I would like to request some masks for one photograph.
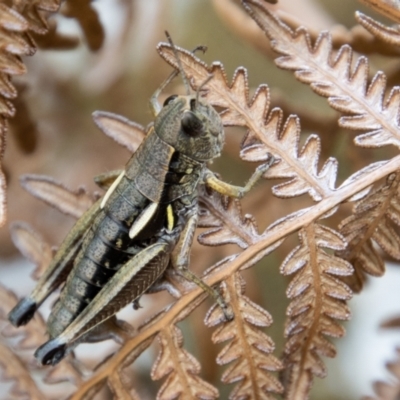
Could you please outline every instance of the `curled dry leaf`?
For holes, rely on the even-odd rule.
[[[340,233],[346,238],[348,245],[346,249],[337,254],[343,258],[351,262],[355,269],[355,274],[346,280],[354,290],[359,291],[365,279],[364,274],[368,274],[374,276],[381,276],[384,272],[384,262],[379,252],[376,248],[374,244],[378,244],[381,249],[392,257],[398,260],[400,259],[400,237],[394,226],[400,226],[400,220],[399,206],[400,198],[400,173],[389,175],[385,185],[381,187],[356,203],[353,214],[339,224]]]
[[[323,336],[340,337],[344,335],[344,328],[334,320],[348,320],[351,312],[345,302],[353,296],[350,288],[337,278],[347,276],[353,272],[351,265],[347,262],[326,252],[321,248],[326,248],[334,250],[343,250],[347,244],[344,239],[338,232],[318,224],[311,224],[301,230],[299,235],[300,245],[292,251],[284,261],[281,267],[281,274],[294,276],[287,289],[287,297],[292,300],[287,310],[288,319],[285,330],[285,334],[288,339],[285,348],[285,373],[288,379],[287,394],[287,399],[307,398],[314,375],[323,378],[326,374],[326,369],[319,356],[335,357],[336,353],[335,347]]]
[[[101,131],[121,145],[127,148],[130,152],[134,153],[142,141],[146,133],[144,127],[120,115],[108,112],[100,111],[95,111],[92,115],[95,123]]]
[[[400,46],[400,30],[397,28],[388,27],[382,24],[370,17],[360,12],[356,12],[355,16],[358,22],[367,30],[373,35],[378,38],[384,42],[389,43],[393,45]]]
[[[400,24],[400,10],[397,2],[392,0],[359,0],[360,2],[365,4],[375,10],[379,13]]]
[[[94,202],[96,198],[88,193],[83,187],[75,191],[71,191],[62,184],[49,177],[40,175],[32,175],[23,175],[20,179],[21,184],[29,193],[65,214],[69,215],[75,218],[79,218]]]
[[[293,71],[297,79],[308,84],[319,95],[328,98],[329,106],[345,115],[339,119],[340,126],[350,129],[366,131],[355,138],[355,143],[364,147],[381,147],[390,144],[400,148],[400,133],[398,121],[399,117],[400,92],[399,88],[394,88],[385,102],[384,97],[386,90],[386,78],[383,72],[377,72],[369,85],[368,82],[368,60],[364,57],[360,57],[354,63],[350,46],[344,45],[338,52],[335,58],[329,33],[323,31],[319,36],[314,46],[311,45],[309,35],[306,29],[300,28],[294,31],[284,24],[257,0],[243,0],[243,4],[248,12],[269,38],[273,49],[281,55],[276,59],[276,63],[279,67]]]
[[[220,308],[214,305],[207,314],[205,322],[208,327],[220,325],[212,336],[213,343],[229,342],[219,354],[217,358],[217,364],[224,365],[232,363],[224,373],[221,378],[224,383],[238,383],[229,396],[230,400],[249,398],[273,399],[272,393],[283,393],[283,388],[279,381],[271,373],[282,369],[282,363],[272,355],[275,346],[271,338],[259,329],[270,326],[273,320],[268,312],[244,295],[245,285],[240,273],[235,273],[221,284],[224,297],[229,303],[234,313],[235,317],[233,321],[226,322]]]

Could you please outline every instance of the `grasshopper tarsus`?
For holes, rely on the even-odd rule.
[[[134,310],[138,310],[142,308],[143,308],[140,303],[140,298],[138,298],[134,300],[132,304]]]

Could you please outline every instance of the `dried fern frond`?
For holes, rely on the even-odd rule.
[[[50,25],[47,20],[50,14],[57,12],[60,6],[60,0],[39,0],[34,2],[22,0],[24,1],[13,1],[6,3],[0,2],[0,226],[4,225],[6,210],[6,186],[5,179],[1,164],[4,150],[5,141],[4,137],[7,130],[7,119],[15,116],[16,110],[11,101],[17,97],[17,91],[11,82],[12,77],[24,74],[26,69],[21,57],[34,55],[38,45],[47,48],[72,48],[76,46],[77,42],[74,38],[67,37],[57,34],[56,25],[54,20]],[[104,32],[96,11],[92,8],[91,0],[84,2],[76,2],[70,0],[66,1],[68,16],[78,19],[85,33],[91,49],[95,50],[100,47],[104,39]],[[25,113],[20,115],[16,131],[21,139],[21,129],[24,130],[25,139],[18,142],[23,143],[22,150],[26,148],[25,141],[30,144],[29,151],[32,151],[35,143],[33,121],[22,117],[29,115],[26,108],[22,107]],[[44,38],[47,33],[48,37]]]
[[[159,391],[157,396],[157,400],[165,400],[179,398],[184,398],[215,399],[219,397],[218,389],[201,379],[198,375],[200,371],[200,364],[196,359],[183,348],[183,338],[182,333],[179,328],[174,325],[168,325],[165,329],[161,330],[157,336],[158,341],[160,345],[160,353],[152,368],[151,376],[153,380],[158,380],[164,377],[167,377]]]
[[[384,272],[384,262],[379,252],[373,244],[377,244],[386,253],[396,259],[400,259],[400,239],[399,235],[394,227],[400,225],[399,204],[399,189],[400,175],[397,173],[389,176],[385,185],[373,192],[369,194],[363,199],[357,202],[354,208],[353,214],[342,222],[339,227],[341,233],[346,238],[348,245],[344,251],[337,253],[342,257],[351,262],[355,269],[355,274],[346,280],[354,290],[359,291],[365,279],[364,274],[368,274],[374,276],[381,276]]]
[[[344,239],[339,233],[319,224],[311,224],[300,231],[300,244],[284,261],[281,267],[282,275],[295,275],[287,290],[287,295],[292,301],[288,307],[287,314],[289,318],[286,325],[285,335],[288,339],[285,348],[285,360],[288,383],[286,387],[286,399],[306,398],[311,386],[313,376],[325,377],[326,370],[320,356],[334,357],[336,353],[335,347],[323,336],[340,337],[344,336],[344,328],[334,320],[348,320],[351,312],[345,302],[353,296],[351,290],[337,278],[350,275],[353,270],[351,265],[345,261],[326,252],[322,248],[341,250],[345,248],[346,243]]]
[[[366,132],[353,139],[357,145],[365,147],[382,147],[390,144],[400,148],[399,123],[399,88],[394,88],[386,101],[384,96],[386,91],[386,78],[383,72],[377,72],[369,85],[368,82],[368,60],[362,56],[354,63],[350,46],[343,46],[334,59],[330,35],[326,32],[322,32],[314,46],[311,45],[308,33],[303,27],[293,31],[256,0],[243,0],[243,4],[248,12],[270,39],[273,49],[281,55],[275,62],[281,68],[293,71],[297,79],[308,84],[319,95],[328,98],[328,104],[334,109],[345,115],[338,120],[341,127]],[[354,69],[350,67],[356,65]]]
[[[221,343],[229,340],[229,344],[220,352],[217,358],[217,363],[221,365],[233,363],[224,373],[221,379],[224,383],[238,383],[229,396],[230,400],[249,398],[272,399],[271,393],[283,393],[283,388],[281,384],[271,373],[283,369],[282,363],[272,355],[275,346],[271,338],[259,329],[271,325],[272,319],[269,313],[261,307],[254,303],[244,295],[245,283],[239,273],[235,273],[221,284],[224,297],[229,303],[235,313],[235,320],[225,323],[223,314],[219,307],[213,306],[207,314],[205,322],[207,326],[211,327],[219,325],[218,329],[212,334],[213,343]]]
[[[97,200],[97,194],[90,195],[85,188],[81,187],[75,191],[71,191],[62,184],[50,177],[38,175],[23,175],[20,179],[22,187],[34,196],[67,215],[77,218],[81,217],[84,212]]]
[[[121,145],[127,148],[130,152],[134,153],[142,141],[146,133],[144,127],[120,115],[112,113],[100,111],[95,111],[92,116],[95,123],[100,130]]]
[[[5,145],[5,134],[7,130],[7,119],[14,116],[15,109],[10,100],[15,99],[17,95],[17,91],[10,81],[13,76],[21,75],[26,72],[26,68],[21,60],[21,56],[33,55],[36,49],[29,32],[35,32],[39,34],[44,34],[47,30],[45,13],[54,12],[58,9],[59,5],[58,0],[51,1],[38,1],[34,3],[21,1],[22,2],[12,2],[11,7],[0,2],[0,227],[5,223],[6,207],[6,195],[5,197],[6,186],[5,179],[1,164]]]
[[[314,376],[324,377],[327,371],[321,356],[334,357],[336,349],[326,336],[341,337],[345,331],[338,321],[348,319],[350,312],[346,303],[352,292],[342,278],[350,275],[353,269],[346,259],[356,264],[355,259],[366,257],[360,244],[375,241],[390,254],[400,254],[399,239],[391,223],[398,225],[397,208],[397,182],[369,194],[373,183],[400,169],[400,155],[388,161],[369,164],[349,177],[340,185],[336,185],[338,162],[326,150],[321,158],[321,139],[313,133],[302,142],[300,120],[295,114],[285,118],[282,109],[270,107],[270,95],[267,85],[261,85],[250,98],[246,68],[237,69],[232,80],[228,81],[223,65],[215,63],[209,67],[192,54],[178,48],[177,53],[192,87],[211,103],[223,109],[222,116],[225,125],[244,127],[248,130],[242,144],[240,155],[246,162],[266,162],[272,153],[276,161],[264,177],[270,179],[284,179],[271,189],[278,198],[295,198],[307,193],[313,201],[309,207],[285,214],[260,233],[255,218],[250,214],[243,215],[239,202],[212,191],[201,190],[200,226],[208,229],[198,237],[202,245],[219,246],[227,243],[237,245],[237,252],[207,270],[202,278],[210,285],[219,284],[236,317],[233,321],[226,322],[220,309],[214,306],[206,317],[207,326],[219,325],[212,337],[215,344],[229,341],[218,357],[218,364],[225,365],[231,363],[222,377],[223,383],[236,383],[229,399],[270,398],[286,390],[287,399],[307,398]],[[396,88],[389,98],[384,100],[386,86],[384,74],[378,72],[372,83],[368,83],[368,64],[364,57],[359,58],[354,69],[350,46],[343,46],[334,60],[335,51],[329,34],[321,34],[315,45],[311,45],[312,37],[303,29],[289,28],[266,10],[262,1],[250,0],[245,2],[247,10],[272,39],[274,49],[281,54],[277,64],[293,71],[300,80],[309,84],[319,94],[327,98],[333,108],[343,114],[340,120],[341,126],[363,131],[356,139],[359,145],[378,147],[391,143],[400,148],[399,123],[399,92]],[[178,299],[139,328],[136,335],[127,339],[117,351],[83,379],[70,362],[62,363],[47,377],[47,381],[60,382],[70,373],[72,377],[68,380],[77,386],[73,399],[91,398],[107,384],[116,398],[140,399],[139,392],[132,388],[130,366],[157,337],[160,345],[160,354],[153,367],[153,379],[166,378],[158,394],[158,399],[186,398],[218,398],[218,390],[200,378],[200,364],[184,349],[182,335],[176,324],[184,319],[201,303],[205,296],[200,289],[185,285]],[[287,312],[288,319],[285,331],[287,338],[283,363],[273,355],[274,343],[261,329],[273,323],[269,313],[246,297],[240,271],[251,266],[282,243],[291,234],[299,231],[300,243],[286,258],[281,267],[281,274],[292,277],[287,292],[291,302]],[[29,192],[65,213],[77,218],[98,198],[83,189],[72,191],[48,177],[29,175],[23,178],[23,185]],[[144,127],[115,114],[96,111],[94,121],[103,132],[133,152],[144,138]],[[51,254],[51,248],[27,226],[19,224],[13,228],[15,238],[24,254],[43,269]],[[67,0],[65,14],[83,17],[81,23],[93,48],[100,36],[97,25],[90,31],[89,23],[97,22],[89,1]],[[341,224],[342,232],[320,224],[321,218],[334,214],[347,200],[358,201],[353,214]],[[161,44],[158,51],[176,69],[178,61],[170,45]],[[269,200],[265,193],[260,212],[270,213]],[[380,272],[382,261],[379,255],[368,260]],[[273,374],[282,368],[286,368],[281,383]],[[365,273],[355,265],[357,277]],[[202,88],[210,73],[214,77]],[[366,251],[375,252],[371,245]],[[101,188],[107,188],[108,180]]]
[[[12,85],[10,80],[11,76],[20,75],[25,73],[26,69],[20,58],[21,55],[32,55],[35,50],[28,38],[24,35],[29,28],[28,22],[16,11],[10,8],[4,4],[0,3],[0,227],[5,223],[6,205],[6,198],[5,194],[6,188],[6,183],[4,173],[1,165],[5,146],[5,136],[7,129],[7,119],[11,117],[15,114],[15,109],[10,100],[14,99],[17,95],[16,88]]]
[[[356,12],[355,16],[358,22],[368,31],[377,38],[384,42],[388,43],[392,45],[399,46],[400,44],[400,30],[395,28],[385,26],[372,18],[360,12]]]

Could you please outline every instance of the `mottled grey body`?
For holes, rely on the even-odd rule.
[[[79,253],[59,299],[53,308],[47,323],[49,333],[52,339],[62,333],[95,297],[121,266],[131,258],[150,245],[156,243],[167,243],[172,252],[187,221],[193,212],[197,214],[197,187],[205,165],[179,153],[157,136],[156,130],[151,130],[146,139],[129,161],[124,175],[89,229],[86,233]],[[136,299],[151,286],[165,270],[168,265],[165,261],[158,267],[149,264],[148,271],[142,271],[141,278],[137,277],[133,290],[137,292]],[[152,220],[137,237],[130,239],[129,230],[135,220],[151,200],[160,204]],[[167,230],[166,207],[171,204],[175,222],[172,230]]]

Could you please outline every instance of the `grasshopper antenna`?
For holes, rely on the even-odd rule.
[[[169,35],[168,31],[165,31],[166,36],[170,45],[171,45],[175,57],[177,61],[179,71],[180,71],[182,78],[187,94],[188,95],[190,95],[190,86],[186,75],[183,69],[181,61],[179,57],[179,55],[170,35]]]
[[[199,100],[200,91],[204,88],[204,87],[214,76],[213,74],[209,74],[208,76],[201,84],[197,89],[196,94],[196,98],[195,100],[196,108]]]

